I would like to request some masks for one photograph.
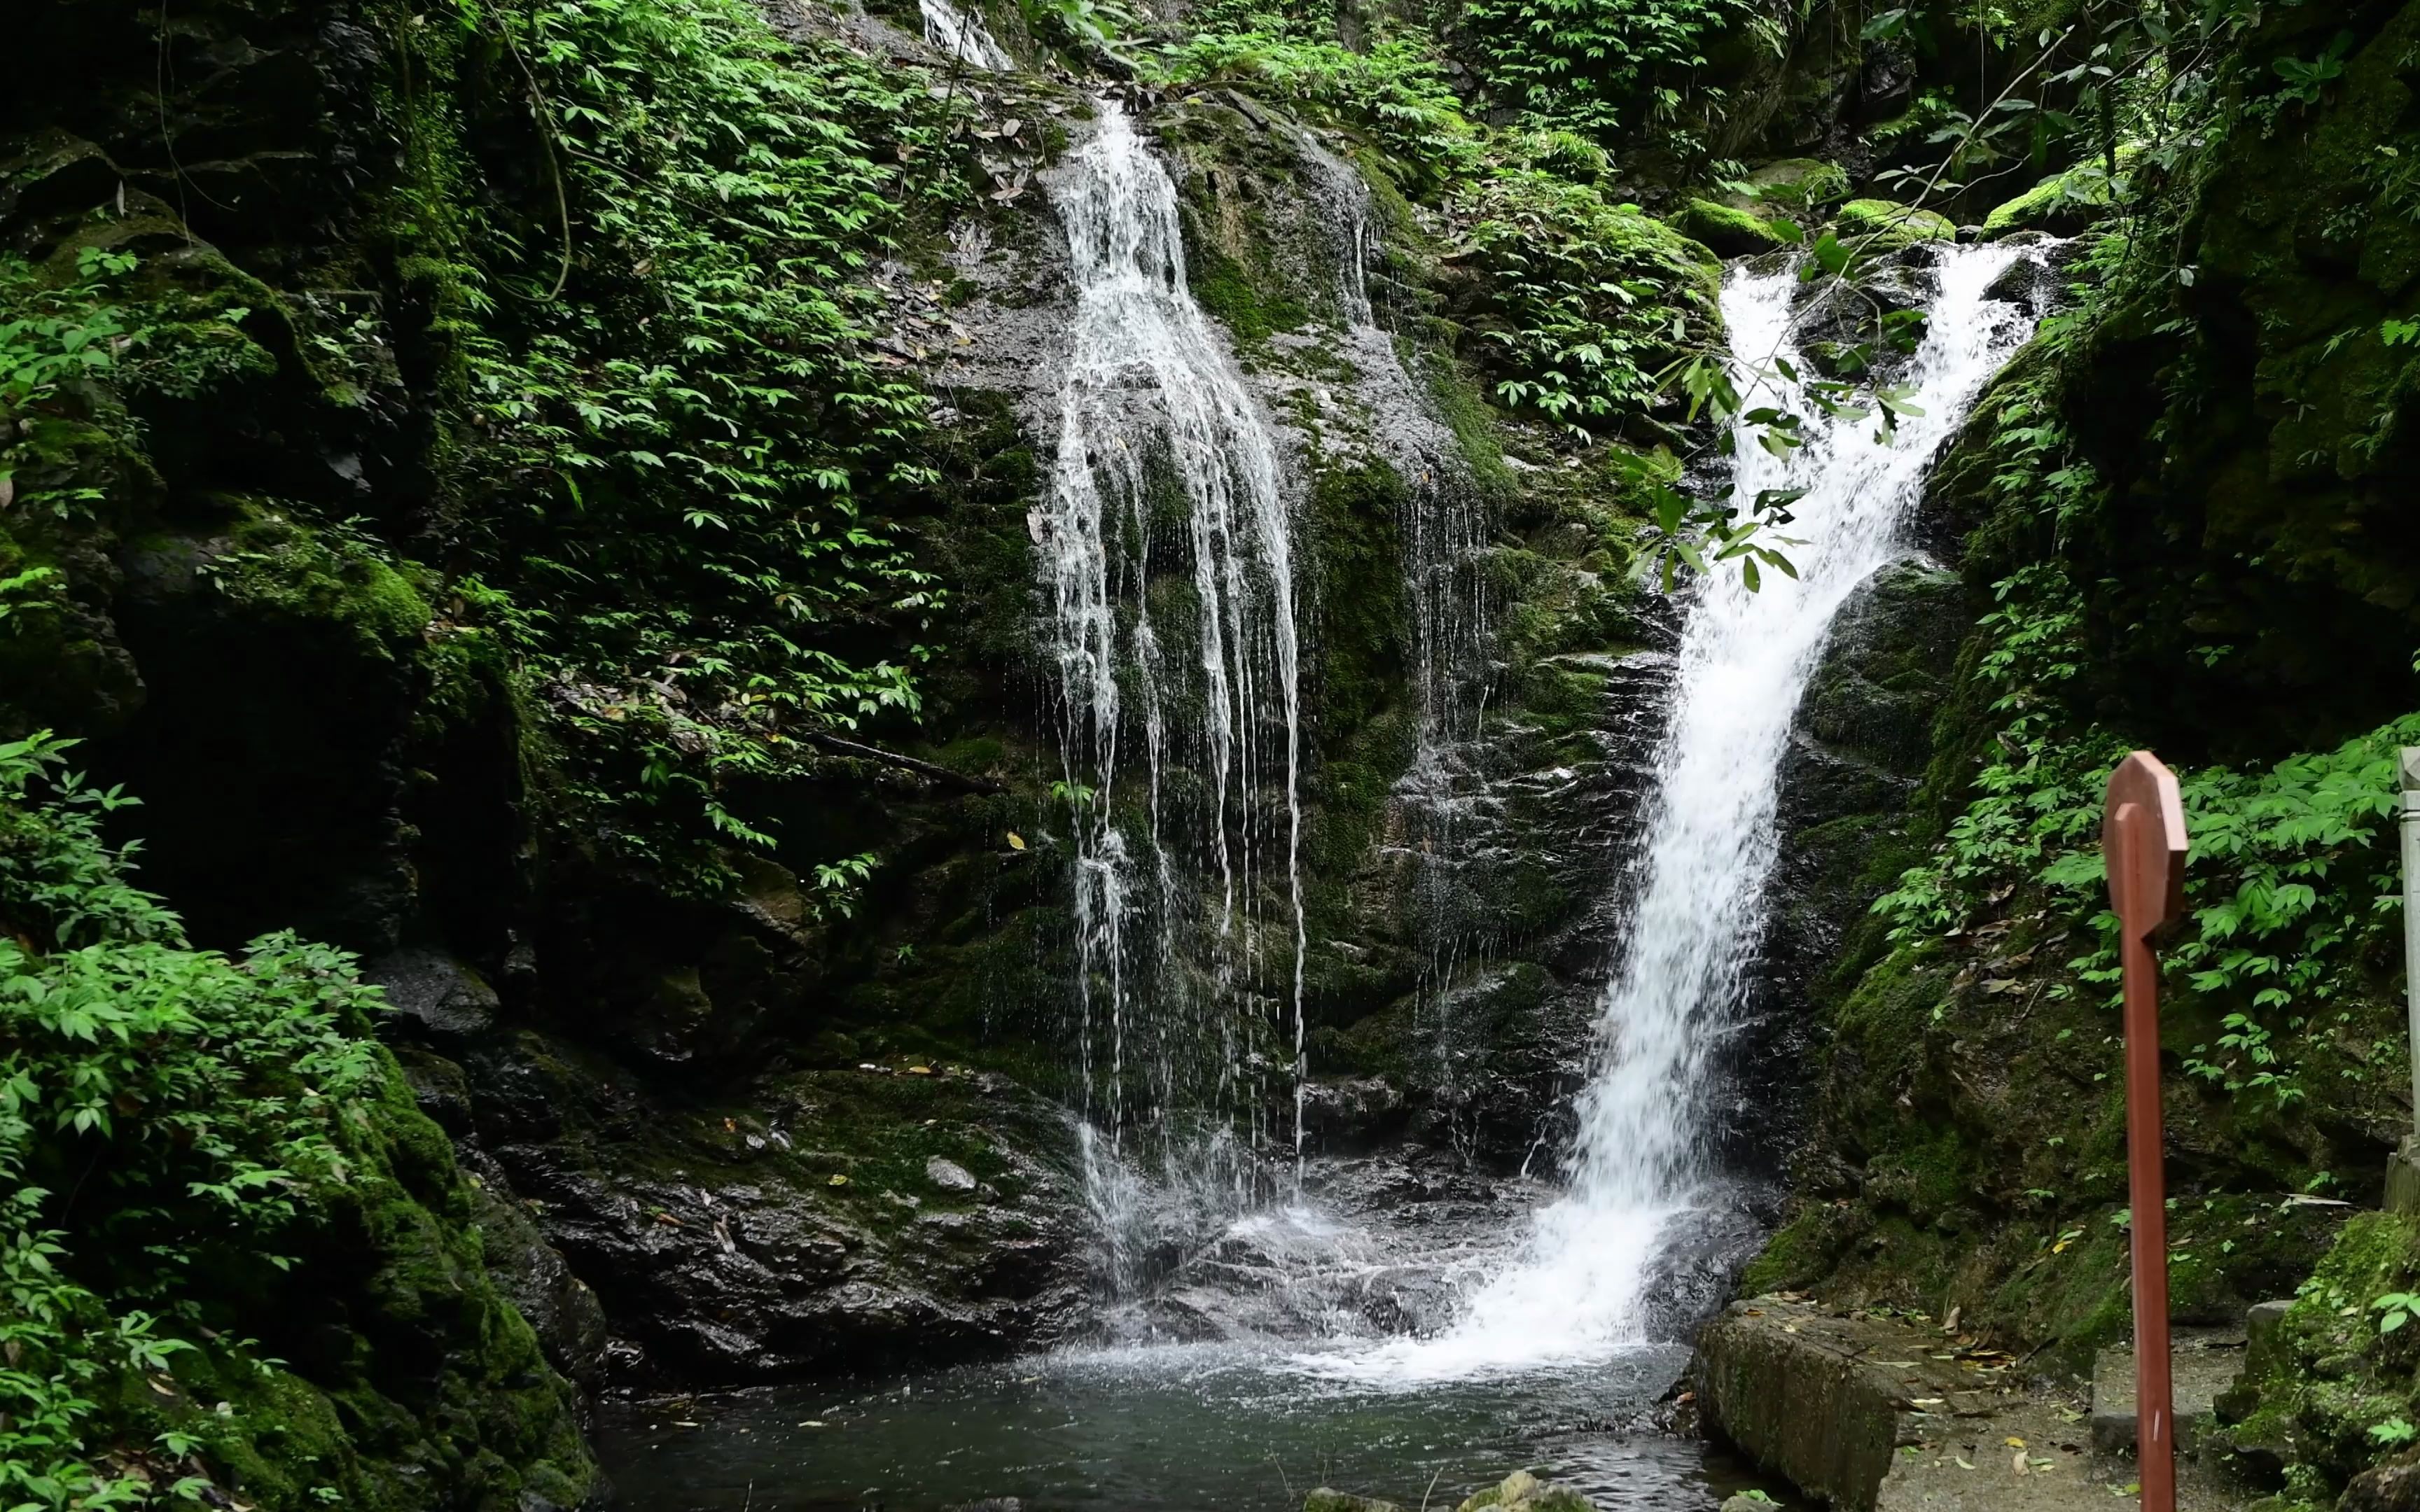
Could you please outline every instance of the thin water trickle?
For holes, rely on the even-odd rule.
[[[1078,291],[1072,354],[1061,393],[1058,451],[1039,548],[1059,676],[1061,786],[1074,848],[1075,995],[1079,1031],[1089,1194],[1109,1237],[1112,1285],[1125,1284],[1125,1260],[1171,1222],[1200,1230],[1270,1195],[1259,1159],[1273,1143],[1258,1119],[1274,1077],[1292,1081],[1297,1101],[1292,1149],[1299,1154],[1303,923],[1300,864],[1300,700],[1292,529],[1275,439],[1218,333],[1187,290],[1174,186],[1115,100],[1101,100],[1095,137],[1072,156],[1052,187]]]
[[[1858,586],[1900,550],[1900,526],[1920,497],[1933,459],[1993,375],[2032,332],[2033,313],[1986,293],[2021,250],[1986,246],[1940,249],[1927,334],[1905,378],[1922,412],[1903,420],[1894,440],[1877,440],[1872,420],[1824,417],[1794,384],[1769,371],[1777,357],[1806,368],[1791,339],[1795,271],[1733,271],[1721,299],[1732,351],[1752,407],[1767,402],[1807,416],[1807,444],[1777,458],[1742,430],[1736,484],[1744,498],[1766,489],[1806,489],[1794,508],[1796,581],[1768,572],[1760,594],[1727,573],[1704,582],[1684,630],[1638,872],[1639,896],[1619,968],[1599,1008],[1596,1070],[1577,1103],[1578,1138],[1565,1196],[1540,1211],[1517,1258],[1476,1291],[1453,1327],[1435,1339],[1399,1341],[1354,1358],[1325,1357],[1318,1367],[1413,1382],[1601,1357],[1644,1340],[1648,1297],[1677,1221],[1723,1202],[1702,1142],[1710,1052],[1740,1010],[1744,981],[1763,928],[1765,886],[1775,862],[1778,781],[1788,733],[1834,618]]]
[[[1481,723],[1492,668],[1485,563],[1495,526],[1493,511],[1471,479],[1457,439],[1436,418],[1431,395],[1406,368],[1391,333],[1379,324],[1371,290],[1371,263],[1383,250],[1373,196],[1361,175],[1306,132],[1297,139],[1307,182],[1325,212],[1338,270],[1336,299],[1343,355],[1377,411],[1373,440],[1403,481],[1397,521],[1412,655],[1409,673],[1419,710],[1411,760],[1394,790],[1389,847],[1407,868],[1411,931],[1424,947],[1416,1013],[1432,1074],[1450,1103],[1458,1076],[1445,985],[1483,949],[1494,920],[1486,904],[1491,872],[1505,854],[1494,819]]]
[[[1000,46],[970,2],[964,10],[950,0],[920,0],[920,9],[927,43],[966,64],[991,71],[1011,71],[1016,66],[1013,58]]]

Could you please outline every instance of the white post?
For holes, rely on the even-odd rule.
[[[2400,792],[2397,810],[2401,855],[2408,1017],[2415,1119],[2420,1119],[2420,746],[2399,748],[2397,765]],[[2420,1130],[2409,1134],[2390,1165],[2386,1184],[2386,1207],[2398,1212],[2420,1213]]]

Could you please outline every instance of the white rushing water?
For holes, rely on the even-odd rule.
[[[1009,71],[1015,68],[1015,62],[998,43],[970,4],[963,10],[951,0],[919,0],[925,39],[933,46],[970,66],[992,71]]]
[[[1643,1341],[1643,1305],[1676,1223],[1724,1199],[1701,1144],[1710,1053],[1734,1020],[1763,924],[1765,886],[1774,863],[1778,778],[1790,728],[1834,618],[1862,581],[1902,550],[1900,532],[1939,452],[1991,378],[2030,334],[2034,314],[1985,292],[2022,251],[1981,245],[1941,248],[1928,332],[1906,376],[1922,414],[1902,420],[1896,439],[1876,440],[1874,422],[1826,418],[1769,367],[1777,356],[1806,370],[1790,334],[1795,272],[1733,271],[1721,301],[1744,393],[1806,416],[1807,445],[1777,458],[1742,433],[1736,484],[1744,499],[1768,488],[1801,488],[1790,550],[1799,579],[1767,572],[1760,594],[1726,571],[1701,585],[1679,650],[1670,726],[1661,744],[1637,878],[1640,888],[1623,955],[1600,1006],[1596,1068],[1577,1104],[1578,1142],[1565,1196],[1539,1211],[1516,1258],[1479,1288],[1444,1335],[1307,1362],[1321,1369],[1404,1383],[1508,1371],[1598,1357]]]
[[[1109,1242],[1113,1278],[1147,1223],[1155,1186],[1164,1213],[1213,1223],[1264,1196],[1255,1154],[1299,1140],[1302,970],[1300,705],[1292,530],[1275,440],[1218,334],[1187,290],[1174,186],[1116,102],[1103,100],[1095,136],[1071,157],[1052,187],[1078,291],[1048,505],[1034,520],[1059,675],[1061,755],[1074,853],[1075,984],[1083,1063],[1088,1189]],[[1280,1134],[1256,1123],[1268,1091],[1293,1087],[1295,1128]]]

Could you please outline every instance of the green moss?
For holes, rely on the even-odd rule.
[[[1866,252],[1886,252],[1929,241],[1955,239],[1957,226],[1946,215],[1881,199],[1862,198],[1848,201],[1837,211],[1838,234],[1843,241],[1856,240]]]
[[[1751,212],[1701,198],[1687,199],[1673,222],[1679,231],[1723,255],[1742,255],[1778,249],[1794,243],[1766,220]]]
[[[1191,291],[1202,307],[1225,326],[1239,343],[1259,344],[1277,332],[1297,331],[1310,322],[1311,313],[1302,301],[1275,290],[1264,270],[1257,270],[1222,253],[1212,251],[1192,272]]]
[[[233,549],[214,557],[207,569],[222,594],[249,611],[323,628],[349,640],[359,653],[383,660],[404,659],[415,654],[432,616],[427,602],[389,560],[371,544],[299,523],[273,501],[228,500],[239,518],[228,538]]]
[[[1809,158],[1791,158],[1761,164],[1749,173],[1746,180],[1755,197],[1765,204],[1801,210],[1816,210],[1847,197],[1851,186],[1848,172],[1838,164]]]
[[[2052,176],[1990,210],[1982,224],[1983,238],[1991,240],[2019,230],[2058,231],[2070,235],[2092,219],[2110,203],[2105,177],[2097,176],[2082,182],[2066,174]]]

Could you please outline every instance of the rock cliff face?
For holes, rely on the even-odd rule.
[[[17,32],[23,85],[0,103],[0,294],[70,361],[9,355],[0,478],[0,737],[54,727],[145,805],[114,817],[204,948],[289,927],[359,953],[395,1008],[384,1026],[420,1109],[387,1108],[430,1240],[496,1309],[428,1336],[455,1397],[379,1397],[398,1463],[458,1407],[547,1494],[579,1495],[567,1389],[919,1364],[1091,1336],[1106,1304],[1078,1119],[1077,893],[1038,545],[1076,290],[1053,195],[1114,90],[1174,183],[1191,283],[1275,433],[1300,554],[1305,1169],[1338,1204],[1429,1234],[1501,1228],[1495,1196],[1564,1149],[1600,993],[1630,916],[1633,846],[1681,610],[1637,577],[1639,527],[1710,433],[1670,378],[1713,343],[1714,254],[1770,257],[1830,225],[1857,250],[1804,345],[1827,376],[1887,378],[1922,247],[1946,237],[2103,230],[2057,258],[2077,314],[2014,366],[1946,460],[1918,538],[1840,617],[1791,747],[1772,918],[1712,1141],[1793,1197],[1755,1279],[1969,1317],[2074,1356],[2119,1326],[2117,1122],[2073,818],[2104,746],[2153,742],[2180,764],[2228,762],[2199,813],[2328,815],[2273,873],[2226,873],[2234,908],[2363,876],[2359,753],[2305,783],[2292,753],[2383,741],[2411,702],[2413,233],[2412,7],[2283,7],[2227,33],[2225,130],[2074,164],[1993,212],[1979,186],[1921,211],[1868,195],[2009,58],[1948,8],[1916,27],[1820,5],[1783,24],[1715,28],[1654,124],[1497,131],[1520,109],[1463,63],[1388,49],[1380,16],[1333,16],[1350,86],[1280,65],[1169,65],[1156,85],[1039,11],[989,14],[1016,71],[950,65],[902,5],[422,11],[385,1],[204,0],[164,13],[40,0]],[[2196,1211],[2180,1305],[2216,1318],[2297,1281],[2337,1227],[2334,1209],[2258,1197],[2273,1187],[2358,1191],[2395,1125],[2391,950],[2359,930],[2200,958],[2177,999],[2176,1167]],[[1259,1261],[1233,1237],[1144,1263],[1180,1332],[1245,1327],[1218,1279]],[[750,353],[745,320],[682,325],[748,284],[831,296]],[[659,92],[587,100],[534,30],[543,21]],[[1290,1157],[1294,1086],[1266,1065],[1247,1124]],[[1434,1318],[1442,1288],[1345,1298],[1385,1327]],[[767,60],[812,87],[845,147],[797,128]],[[760,240],[757,204],[861,231]],[[786,180],[754,159],[686,158],[703,140],[781,143]],[[2281,1379],[2267,1416],[2326,1425],[2332,1409]],[[353,1381],[333,1355],[296,1365],[340,1408]],[[711,452],[711,487],[653,482]],[[480,1504],[462,1467],[435,1504]]]
[[[706,890],[581,828],[581,756],[564,731],[603,694],[532,673],[476,617],[457,566],[469,503],[448,480],[482,440],[460,409],[458,344],[485,338],[432,245],[433,161],[544,215],[546,185],[447,156],[496,115],[511,56],[419,43],[428,21],[390,8],[201,7],[158,38],[92,6],[52,4],[28,32],[39,70],[94,81],[75,103],[23,91],[5,120],[8,244],[49,279],[126,254],[125,298],[178,339],[178,371],[77,393],[27,420],[0,568],[57,573],[56,612],[11,622],[0,694],[8,725],[84,733],[95,770],[142,795],[146,875],[212,945],[287,925],[362,952],[398,1010],[390,1026],[424,1106],[454,1139],[495,1238],[488,1260],[567,1376],[592,1389],[614,1371],[720,1380],[998,1350],[1074,1336],[1094,1324],[1096,1295],[1068,1118],[1069,884],[1048,816],[1047,681],[1028,516],[1049,464],[1047,409],[1071,289],[1044,177],[1092,130],[1090,96],[1036,74],[963,82],[984,172],[1025,189],[956,214],[880,269],[876,347],[940,394],[919,550],[954,594],[910,764],[833,756],[763,805],[786,825],[772,857],[725,851],[726,884]],[[1556,1147],[1622,910],[1618,870],[1654,728],[1668,617],[1629,580],[1635,488],[1610,459],[1483,403],[1475,333],[1492,297],[1366,142],[1235,92],[1210,90],[1140,106],[1179,186],[1197,294],[1222,323],[1281,440],[1308,549],[1311,1153],[1420,1163],[1435,1150],[1504,1173]],[[1453,744],[1424,748],[1406,530],[1445,486],[1479,526],[1455,608],[1489,629]],[[844,919],[799,876],[863,841],[882,862]],[[1356,162],[1374,181],[1368,250],[1339,241],[1336,198]],[[878,15],[841,28],[859,46],[921,51]],[[1368,319],[1339,302],[1346,259],[1368,252]],[[134,56],[165,51],[167,134]],[[1668,237],[1693,279],[1713,278],[1703,250]],[[1419,1177],[1450,1204],[1466,1177]]]

